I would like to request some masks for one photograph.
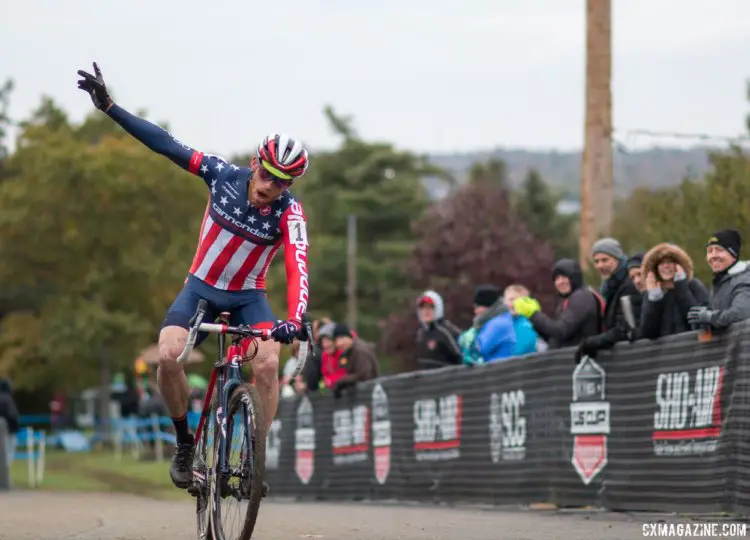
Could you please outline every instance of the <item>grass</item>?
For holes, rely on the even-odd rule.
[[[119,461],[112,451],[97,451],[89,453],[68,453],[60,451],[47,452],[43,482],[41,486],[30,488],[28,482],[28,462],[15,460],[13,464],[11,474],[13,485],[16,489],[32,489],[52,491],[103,492],[128,493],[165,500],[192,500],[191,496],[185,492],[174,487],[169,476],[169,453],[163,462],[138,460],[124,453]]]

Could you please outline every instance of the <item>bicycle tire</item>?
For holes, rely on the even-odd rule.
[[[221,426],[215,425],[213,474],[211,476],[209,502],[211,506],[211,528],[214,540],[250,540],[256,523],[260,505],[263,495],[263,485],[265,474],[265,449],[266,441],[264,412],[259,396],[255,387],[245,383],[237,387],[232,393],[228,401],[226,419],[226,428],[227,438],[231,442],[234,433],[235,425],[234,420],[237,413],[246,410],[252,420],[251,434],[252,438],[252,473],[249,479],[250,487],[248,497],[248,504],[242,529],[236,538],[227,538],[221,525],[222,513],[221,509],[223,499],[216,484],[220,481],[220,474],[217,468],[219,462],[218,455],[220,446],[218,442]],[[246,430],[244,423],[241,429]]]
[[[213,472],[207,463],[208,445],[208,423],[207,421],[205,430],[201,436],[200,440],[196,441],[195,455],[193,464],[194,476],[196,472],[206,475],[206,480],[203,482],[194,480],[194,484],[196,503],[196,516],[197,536],[198,540],[214,540],[213,534],[210,523],[209,496],[208,482]],[[204,485],[206,489],[201,489]]]

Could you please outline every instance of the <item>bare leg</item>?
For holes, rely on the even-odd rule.
[[[160,362],[157,374],[158,387],[174,424],[177,438],[177,443],[170,468],[170,476],[175,486],[184,489],[190,486],[192,479],[192,468],[194,445],[193,437],[189,431],[186,415],[189,397],[189,385],[182,365],[177,363],[176,359],[183,349],[189,332],[181,327],[169,326],[162,329],[159,340],[159,358]]]
[[[178,418],[186,415],[190,392],[187,378],[182,365],[177,363],[176,359],[181,353],[185,345],[188,333],[186,329],[175,326],[167,326],[161,331],[159,339],[159,358],[160,362],[157,372],[157,378],[158,386],[171,417]]]
[[[255,376],[258,393],[263,405],[266,423],[264,427],[267,434],[269,430],[277,410],[279,398],[279,386],[278,377],[280,344],[269,340],[264,342],[262,341],[258,343],[258,352],[256,356],[253,360],[253,372]]]

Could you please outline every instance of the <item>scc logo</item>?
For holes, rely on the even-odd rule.
[[[259,211],[260,215],[266,217],[264,216],[268,216],[271,212],[272,211],[271,206],[267,205],[265,206],[263,206]]]

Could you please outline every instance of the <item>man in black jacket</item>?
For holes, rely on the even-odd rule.
[[[584,283],[583,276],[579,263],[571,259],[560,259],[553,268],[552,277],[556,289],[561,299],[554,318],[546,315],[540,309],[539,303],[526,298],[518,298],[514,304],[516,312],[529,318],[536,331],[548,344],[550,349],[560,348],[579,345],[585,338],[599,334],[602,330],[602,298]]]
[[[636,326],[640,319],[640,311],[642,296],[628,276],[627,259],[618,241],[612,238],[604,238],[597,241],[594,245],[591,253],[594,265],[602,280],[600,292],[605,301],[605,309],[603,321],[604,331],[597,335],[586,338],[579,347],[576,353],[576,361],[579,362],[584,354],[594,358],[599,350],[611,348],[616,342],[626,340],[633,341],[637,337],[635,332],[626,321],[621,300],[628,297],[632,308],[633,321]]]
[[[462,363],[462,354],[456,341],[461,331],[444,317],[444,303],[442,297],[436,292],[432,290],[426,290],[417,300],[417,315],[420,325],[417,334],[417,360],[422,369],[433,369]]]

